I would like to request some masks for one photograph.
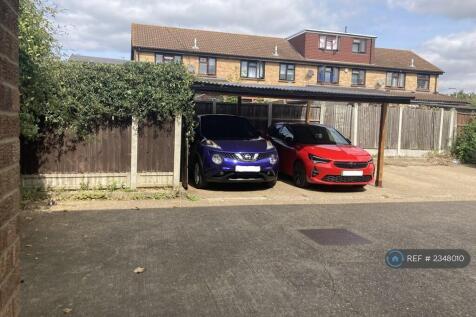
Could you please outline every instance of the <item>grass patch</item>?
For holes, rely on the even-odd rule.
[[[171,189],[148,189],[132,190],[115,186],[111,186],[101,189],[85,189],[87,186],[83,186],[78,190],[66,190],[62,189],[46,190],[37,188],[33,189],[22,189],[22,208],[26,209],[43,206],[50,206],[54,205],[58,202],[65,201],[114,200],[119,201],[142,200],[167,200],[182,197],[194,201],[198,199],[194,195],[190,195],[186,193],[182,194],[180,191]]]
[[[185,198],[189,200],[190,201],[196,201],[200,200],[200,197],[198,196],[187,192],[186,194],[185,192]]]

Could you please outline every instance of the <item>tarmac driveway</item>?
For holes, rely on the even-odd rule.
[[[474,300],[476,296],[476,270],[474,262],[464,269],[391,269],[384,264],[384,253],[391,248],[464,248],[474,257],[476,253],[476,202],[464,202],[357,204],[333,205],[276,205],[213,207],[38,213],[22,215],[23,316],[64,316],[64,308],[72,316],[333,316],[352,315],[385,316],[474,316]],[[318,244],[299,232],[302,228],[344,228],[370,241],[368,244],[332,246]],[[141,275],[132,272],[138,266],[146,269]]]

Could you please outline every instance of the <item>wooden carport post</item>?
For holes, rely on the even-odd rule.
[[[311,119],[311,110],[312,100],[308,100],[307,102],[306,111],[306,123],[310,123]]]
[[[381,109],[380,119],[379,134],[378,150],[377,165],[376,178],[375,182],[375,186],[382,187],[383,174],[384,162],[384,156],[386,136],[386,122],[388,107],[388,103],[383,103]]]

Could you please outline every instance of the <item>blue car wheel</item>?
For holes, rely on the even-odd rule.
[[[197,160],[194,165],[193,172],[193,178],[194,186],[197,188],[202,189],[200,188],[205,188],[208,184],[204,177],[203,169],[199,161],[200,160]]]

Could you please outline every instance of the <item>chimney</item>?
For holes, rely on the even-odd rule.
[[[192,47],[192,49],[199,49],[199,48],[197,44],[197,38],[194,38],[194,43]]]

